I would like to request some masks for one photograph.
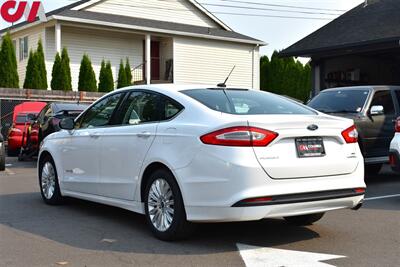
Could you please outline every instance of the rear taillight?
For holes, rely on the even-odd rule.
[[[343,131],[342,134],[343,138],[345,139],[346,143],[357,143],[358,141],[358,132],[355,126],[354,125],[349,128]]]
[[[394,154],[390,154],[389,157],[389,163],[392,167],[396,166],[396,160]]]
[[[223,129],[201,136],[201,140],[204,144],[226,146],[231,146],[252,147],[250,146],[259,147],[266,146],[276,139],[278,135],[277,133],[263,129],[254,127],[242,126],[237,126]]]
[[[395,123],[395,131],[398,133],[400,133],[400,117],[398,118],[397,119]]]

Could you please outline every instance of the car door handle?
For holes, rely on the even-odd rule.
[[[140,138],[149,138],[152,134],[149,132],[143,132],[136,135]]]
[[[96,138],[96,139],[100,137],[100,134],[96,132],[97,133],[91,133],[88,135],[92,138]]]

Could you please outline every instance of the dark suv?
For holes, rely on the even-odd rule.
[[[390,143],[394,136],[396,118],[400,116],[400,86],[358,86],[356,87],[349,87],[328,89],[323,91],[308,103],[309,106],[321,112],[336,116],[353,119],[359,132],[359,144],[365,160],[367,174],[373,174],[379,172],[383,164],[389,162],[389,151]]]

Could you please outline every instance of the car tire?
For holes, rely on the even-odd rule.
[[[371,165],[366,165],[365,168],[365,172],[366,176],[370,176],[377,175],[379,173],[383,166],[383,164],[375,164]]]
[[[185,239],[194,231],[194,225],[186,220],[186,214],[182,197],[179,187],[174,177],[171,172],[165,169],[160,169],[153,172],[147,181],[144,194],[145,210],[146,221],[155,237],[164,241],[171,241]],[[171,208],[173,213],[171,215]]]
[[[8,148],[7,152],[7,156],[11,157],[15,157],[19,155],[20,151],[21,150],[9,150]]]
[[[4,144],[3,144],[1,149],[0,156],[0,171],[4,171],[5,169],[5,153]]]
[[[57,205],[62,204],[64,199],[61,193],[59,185],[58,177],[56,169],[55,164],[51,156],[47,155],[40,161],[39,168],[39,185],[42,198],[45,203],[49,205]]]
[[[315,213],[317,214],[302,215],[298,216],[284,217],[285,220],[291,224],[299,226],[304,226],[311,225],[316,222],[320,220],[324,215],[324,213]]]

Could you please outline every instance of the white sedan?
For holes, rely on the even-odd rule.
[[[193,222],[225,222],[259,220],[265,218],[283,217],[290,222],[303,225],[311,224],[321,218],[325,212],[338,209],[351,208],[356,209],[361,206],[365,192],[363,159],[357,141],[358,134],[351,120],[326,115],[283,97],[269,93],[254,90],[198,86],[180,86],[172,85],[135,86],[107,94],[92,105],[75,120],[67,118],[59,124],[63,130],[47,137],[42,144],[38,161],[38,174],[42,197],[47,204],[59,204],[65,196],[73,197],[111,205],[144,214],[153,233],[160,239],[171,240],[185,237],[193,228]]]

